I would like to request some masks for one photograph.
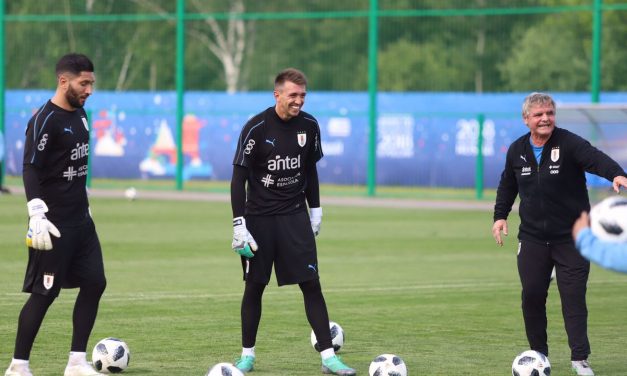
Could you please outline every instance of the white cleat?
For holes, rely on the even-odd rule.
[[[5,376],[33,376],[33,375],[30,370],[28,364],[12,364],[6,371],[4,375]]]
[[[578,376],[594,376],[594,373],[587,360],[581,360],[579,361],[571,361],[571,363],[573,371],[575,371]]]
[[[64,373],[64,376],[104,376],[104,374],[100,373],[93,369],[90,365],[86,364],[78,364],[80,365],[67,366]]]

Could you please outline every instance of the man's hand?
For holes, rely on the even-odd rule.
[[[507,223],[505,219],[500,219],[496,221],[495,221],[492,228],[492,234],[498,245],[503,246],[503,241],[501,235],[501,230],[506,237],[508,234],[508,230]]]
[[[316,237],[320,232],[321,228],[322,213],[322,209],[321,206],[316,208],[310,208],[310,221],[313,233]]]
[[[620,193],[620,189],[621,185],[624,189],[627,189],[627,177],[623,176],[616,176],[613,180],[613,188],[616,193]]]
[[[245,219],[242,217],[237,217],[233,219],[233,236],[232,247],[233,251],[244,257],[248,258],[252,258],[255,254],[253,252],[257,251],[258,247],[257,243],[247,229]]]
[[[572,229],[572,235],[575,241],[576,241],[578,233],[585,228],[590,226],[590,222],[589,215],[586,211],[582,212],[580,216],[575,222]]]
[[[45,214],[48,210],[47,206],[43,200],[37,198],[32,200],[27,203],[29,218],[29,228],[26,237],[26,242],[27,246],[39,250],[49,250],[53,249],[50,234],[58,238],[61,236],[59,231],[54,224],[47,220]]]

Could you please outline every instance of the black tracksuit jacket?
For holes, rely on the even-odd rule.
[[[498,188],[494,212],[494,221],[507,218],[517,195],[520,195],[519,213],[521,220],[518,239],[544,244],[572,242],[571,228],[581,212],[590,210],[585,174],[587,172],[603,177],[610,181],[620,174],[624,176],[625,172],[618,163],[579,136],[567,130],[556,127],[542,151],[541,162],[538,167],[530,142],[530,133],[525,134],[510,145]]]

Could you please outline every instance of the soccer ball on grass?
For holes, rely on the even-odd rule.
[[[337,322],[330,321],[329,326],[331,333],[332,343],[334,351],[338,352],[344,343],[344,332],[341,326]],[[319,352],[322,350],[319,346],[317,339],[313,330],[312,329],[310,336],[311,343],[315,350]]]
[[[371,363],[369,367],[369,376],[407,376],[407,370],[406,366],[404,362],[399,356],[392,354],[383,354],[376,357]]]
[[[593,207],[590,212],[591,230],[599,239],[612,242],[627,242],[627,197],[612,196],[605,199]]]
[[[209,370],[205,376],[244,376],[243,372],[236,368],[233,364],[224,362],[225,363],[219,363],[215,365],[211,368]]]
[[[92,353],[92,362],[97,371],[104,373],[120,373],[128,367],[130,360],[130,352],[126,343],[119,339],[110,337],[100,340],[95,346]]]
[[[551,373],[551,368],[550,363],[547,357],[541,353],[533,350],[527,350],[516,356],[512,364],[512,376],[549,376]]]

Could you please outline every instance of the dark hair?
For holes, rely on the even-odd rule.
[[[85,55],[76,53],[71,53],[63,56],[58,62],[56,66],[56,74],[59,75],[68,72],[78,76],[82,72],[94,72],[94,68],[93,64],[89,58]]]
[[[298,85],[303,86],[307,86],[307,79],[304,73],[297,69],[293,68],[287,68],[278,74],[275,79],[275,88],[282,85],[286,82],[292,82]]]

